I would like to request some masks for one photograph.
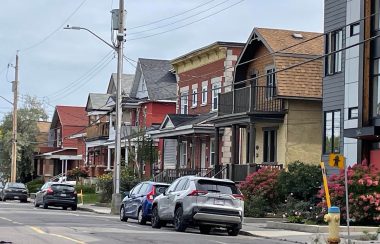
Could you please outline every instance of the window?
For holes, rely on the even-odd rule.
[[[184,178],[185,179],[181,179],[177,185],[174,191],[176,192],[178,191],[182,191],[184,187],[187,183],[188,179]]]
[[[220,83],[214,83],[212,86],[212,110],[217,110],[218,108],[218,95],[221,91],[221,87]]]
[[[265,163],[274,163],[276,160],[276,140],[277,142],[276,133],[276,129],[264,129],[264,141],[263,139],[264,144],[263,146],[264,152],[264,158],[263,158]]]
[[[145,195],[146,194],[149,187],[149,184],[145,183],[144,183],[140,189],[139,192],[140,195]]]
[[[202,105],[208,104],[207,103],[207,86],[203,86],[202,89]]]
[[[353,108],[349,108],[348,111],[348,119],[357,119],[358,117],[358,107],[351,107]]]
[[[379,83],[380,75],[380,59],[374,59],[373,62],[372,66],[373,92],[373,117],[379,117],[380,115],[380,81]]]
[[[197,107],[197,89],[193,89],[192,92],[192,107]]]
[[[57,139],[57,145],[59,148],[62,144],[61,137],[61,130],[59,127],[56,131],[56,137],[57,135],[56,141]]]
[[[351,24],[350,27],[350,35],[351,37],[359,34],[360,32],[360,23],[353,23],[355,24]]]
[[[131,192],[130,195],[133,196],[131,195],[136,195],[139,191],[142,185],[143,184],[141,184],[137,185]]]
[[[340,151],[340,129],[341,131],[340,125],[341,121],[340,120],[340,112],[338,109],[337,111],[333,111],[325,112],[324,131],[324,153],[326,154],[335,153],[339,153]]]
[[[271,69],[267,69],[266,72],[267,76],[266,77],[267,85],[266,96],[267,98],[271,98],[276,95],[276,84],[275,69],[273,68],[269,68]]]
[[[210,166],[216,165],[215,164],[215,139],[210,139]]]
[[[180,167],[182,168],[186,168],[187,166],[187,143],[186,141],[182,141],[184,142],[180,143]]]
[[[183,92],[181,95],[181,114],[188,114],[188,92]]]
[[[342,30],[338,30],[327,34],[326,39],[326,54],[328,54],[338,50],[342,49],[343,45],[343,32]],[[331,75],[342,71],[342,51],[341,51],[334,53],[327,56],[325,61],[326,69],[326,75]]]

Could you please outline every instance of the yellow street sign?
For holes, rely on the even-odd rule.
[[[333,153],[329,155],[329,164],[331,167],[335,167],[340,169],[344,169],[344,156],[339,154],[333,154]]]

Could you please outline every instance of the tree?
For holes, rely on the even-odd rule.
[[[48,117],[40,101],[36,97],[26,96],[23,104],[18,110],[17,118],[18,118],[17,124],[18,128],[17,133],[17,179],[22,182],[25,182],[33,172],[33,157],[35,150],[38,132],[37,121],[46,121]],[[2,160],[0,162],[0,172],[3,172],[5,179],[9,178],[10,174],[12,150],[12,113],[7,113],[0,124],[0,152]]]

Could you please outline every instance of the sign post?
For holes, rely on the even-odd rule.
[[[325,167],[324,162],[321,162],[320,164],[322,172],[323,180],[324,189],[326,197],[326,200],[328,208],[332,207],[331,206],[330,196],[328,186],[327,180],[326,171]]]

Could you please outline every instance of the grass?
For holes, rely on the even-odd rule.
[[[83,194],[83,203],[86,204],[93,204],[99,201],[99,195],[95,193],[90,193],[86,194]],[[81,198],[82,197],[78,196],[78,203],[81,203]]]

